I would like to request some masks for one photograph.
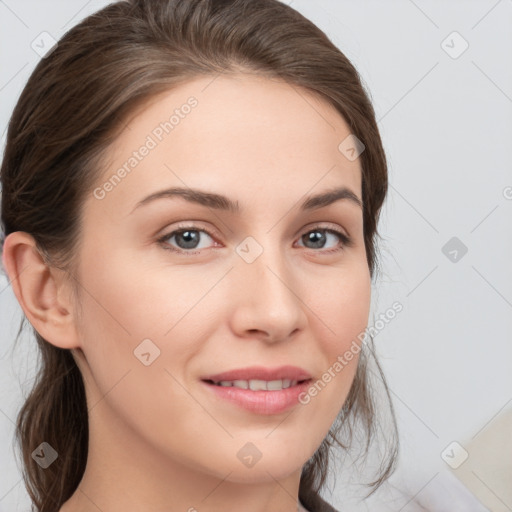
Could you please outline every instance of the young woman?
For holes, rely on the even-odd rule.
[[[335,510],[319,496],[329,472],[329,450],[338,443],[348,453],[355,428],[367,435],[367,450],[375,428],[374,401],[369,383],[368,357],[374,357],[367,332],[372,280],[375,276],[377,222],[387,189],[386,161],[373,109],[354,67],[315,25],[278,0],[133,0],[113,3],[72,28],[37,66],[18,101],[10,122],[2,168],[3,263],[16,297],[32,327],[42,356],[37,380],[18,417],[17,430],[28,492],[38,512],[201,511],[289,512]],[[377,475],[370,485],[374,490],[392,473],[397,451],[395,422]]]

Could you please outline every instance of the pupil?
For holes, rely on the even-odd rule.
[[[314,232],[312,232],[306,235],[305,234],[306,239],[312,242],[313,242],[315,248],[321,247],[325,244],[326,238],[326,234],[322,232],[318,231]]]
[[[183,231],[177,235],[177,241],[181,239],[180,238],[185,240],[184,244],[178,243],[178,245],[182,248],[194,248],[196,247],[199,240],[198,233],[197,231]]]

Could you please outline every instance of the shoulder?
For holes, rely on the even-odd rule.
[[[338,510],[333,507],[319,496],[318,497],[318,506],[313,510],[310,512],[339,512]]]
[[[308,500],[308,504],[307,508],[299,499],[299,505],[298,512],[340,512],[323,499],[321,497],[318,492],[310,496]]]

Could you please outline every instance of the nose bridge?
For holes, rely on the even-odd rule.
[[[251,237],[247,237],[236,249],[240,260],[237,265],[237,277],[240,281],[239,294],[237,298],[235,319],[238,330],[254,330],[263,331],[273,339],[281,339],[286,337],[297,328],[302,326],[305,318],[303,307],[297,288],[298,282],[297,275],[293,273],[286,254],[280,245],[270,233],[263,237],[259,237],[262,243]]]

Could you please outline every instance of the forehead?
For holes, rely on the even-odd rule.
[[[294,202],[307,193],[341,185],[349,187],[361,198],[361,176],[359,159],[351,161],[340,151],[339,146],[350,134],[350,130],[340,113],[324,99],[305,89],[278,80],[243,74],[230,76],[200,77],[153,97],[137,108],[125,121],[125,127],[107,152],[107,168],[97,186],[109,189],[102,201],[102,208],[113,208],[126,215],[141,198],[167,186],[198,187],[233,196],[241,203],[259,200],[271,204],[287,198]]]

